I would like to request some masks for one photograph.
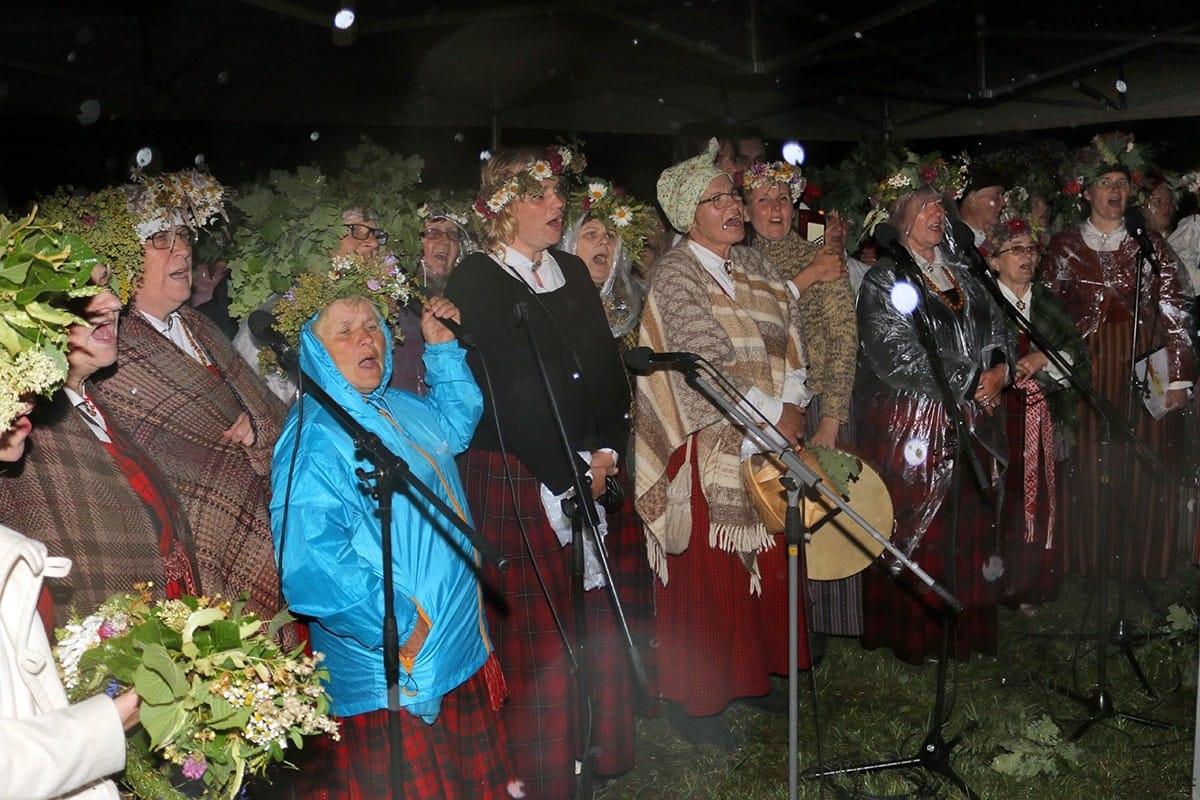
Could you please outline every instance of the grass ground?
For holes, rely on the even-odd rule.
[[[1197,642],[1194,610],[1200,607],[1195,568],[1181,565],[1171,577],[1127,593],[1126,616],[1148,639],[1131,650],[1154,690],[1146,693],[1125,657],[1111,649],[1106,663],[1108,693],[1117,715],[1092,724],[1075,742],[1070,737],[1088,717],[1088,709],[1063,692],[1095,698],[1098,662],[1094,637],[1078,635],[1096,631],[1096,582],[1069,578],[1058,600],[1031,618],[1002,608],[998,659],[978,656],[948,669],[947,712],[943,739],[959,741],[949,754],[949,765],[978,796],[989,799],[1122,800],[1129,798],[1185,798],[1190,796],[1197,673]],[[906,666],[885,650],[867,652],[851,639],[832,639],[827,657],[812,679],[804,672],[799,683],[798,770],[806,772],[916,757],[930,730],[936,683],[936,666]],[[743,745],[733,754],[685,743],[662,718],[639,719],[636,768],[596,790],[597,800],[724,800],[780,800],[789,796],[788,720],[736,704],[724,712]],[[963,797],[935,771],[917,767],[799,781],[797,798]],[[1171,726],[1162,729],[1129,721],[1121,714],[1147,717]],[[1116,597],[1110,597],[1110,620],[1116,609]],[[814,721],[813,696],[820,724]]]

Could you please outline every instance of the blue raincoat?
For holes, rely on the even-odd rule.
[[[351,437],[316,399],[306,394],[291,410],[273,453],[271,514],[273,535],[285,598],[294,613],[312,618],[310,630],[313,649],[324,654],[331,678],[328,689],[337,715],[348,716],[388,708],[382,653],[383,602],[381,536],[377,501],[364,492],[354,469],[372,470],[372,463],[356,454]],[[441,697],[467,680],[483,665],[491,649],[480,588],[472,572],[446,541],[447,534],[462,551],[479,560],[466,538],[424,500],[404,488],[393,497],[393,562],[398,640],[402,645],[414,630],[420,606],[432,625],[410,673],[401,666],[401,705],[432,724],[440,708]],[[467,448],[482,413],[482,397],[457,342],[428,345],[423,353],[430,393],[424,398],[387,387],[392,368],[391,335],[386,332],[384,373],[380,387],[364,396],[346,381],[312,330],[313,319],[301,331],[300,361],[303,370],[409,466],[414,474],[471,522],[453,456]],[[287,509],[286,540],[282,548],[285,505]]]

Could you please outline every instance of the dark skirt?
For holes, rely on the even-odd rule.
[[[384,709],[340,719],[340,742],[326,735],[309,740],[302,751],[288,755],[300,771],[277,773],[276,788],[257,784],[254,791],[257,797],[286,797],[295,800],[473,800],[477,798],[509,799],[509,784],[516,778],[508,755],[508,738],[501,712],[491,710],[487,685],[483,669],[444,697],[438,718],[432,726],[405,711],[399,711],[401,745],[403,750],[401,776],[390,776],[390,712]]]
[[[579,640],[572,602],[571,549],[562,547],[544,517],[538,482],[514,456],[506,458],[516,492],[516,507],[504,473],[505,459],[499,453],[469,450],[462,459],[462,472],[468,501],[479,531],[509,559],[509,568],[504,574],[485,566],[485,579],[500,592],[487,605],[489,629],[511,693],[502,711],[510,734],[510,747],[517,773],[525,780],[526,797],[549,800],[570,797],[575,792],[575,760],[581,756],[578,719],[591,718],[590,764],[594,774],[618,775],[633,767],[635,686],[628,652],[620,635],[607,589],[584,592],[590,695],[590,705],[581,699],[569,656],[550,606],[555,610],[572,646]],[[644,554],[640,531],[626,501],[626,511],[610,516],[607,543],[609,554],[633,546]],[[528,549],[523,541],[518,519],[522,520],[529,537]]]
[[[864,573],[864,646],[868,648],[890,647],[899,658],[915,665],[940,654],[942,620],[953,621],[954,637],[948,648],[949,655],[964,661],[975,651],[994,656],[997,645],[997,583],[984,577],[984,564],[1000,553],[994,523],[996,511],[994,496],[982,493],[965,464],[960,471],[957,497],[945,496],[912,554],[913,560],[964,604],[964,612],[953,616],[940,597],[904,568],[893,575],[893,560],[887,552]],[[915,510],[929,497],[930,481],[906,483],[902,451],[907,431],[894,429],[894,420],[910,418],[907,398],[878,398],[863,404],[859,439],[864,458],[877,466],[892,498],[897,523],[893,539],[900,546],[916,537],[919,515]],[[945,426],[934,425],[939,440],[929,443],[924,473],[927,477],[951,465],[944,457]],[[948,540],[953,546],[954,573],[952,581],[945,555]],[[981,446],[975,450],[985,469],[992,459]]]
[[[856,636],[862,634],[862,572],[837,580],[807,580],[808,621],[811,631],[835,635]],[[811,402],[806,413],[806,435],[810,437],[815,434],[820,418],[820,399],[818,395]],[[857,455],[853,445],[854,437],[852,422],[842,423],[839,433],[839,449]]]
[[[693,471],[692,531],[689,546],[682,554],[667,556],[667,582],[656,584],[659,687],[663,698],[682,703],[687,714],[701,717],[721,712],[733,699],[764,695],[770,691],[769,674],[788,674],[788,564],[782,536],[776,536],[775,545],[759,554],[762,595],[750,594],[750,576],[738,555],[708,546],[709,516],[697,473]],[[800,668],[809,667],[806,638],[801,635],[798,655]],[[671,476],[682,466],[682,447],[672,457],[667,469]],[[803,594],[798,599],[800,616],[804,618]]]
[[[1091,407],[1082,409],[1078,445],[1063,473],[1064,523],[1061,545],[1063,570],[1089,576],[1102,572],[1121,577],[1166,577],[1178,537],[1179,500],[1183,490],[1183,465],[1196,455],[1186,450],[1195,447],[1195,438],[1186,431],[1189,421],[1181,412],[1173,412],[1157,422],[1146,411],[1140,399],[1133,404],[1134,431],[1162,461],[1165,470],[1158,480],[1114,431],[1111,445],[1103,444],[1105,427]],[[1124,419],[1128,406],[1129,348],[1132,320],[1106,322],[1086,341],[1094,364],[1093,385]],[[1109,550],[1107,570],[1097,568],[1103,545]],[[1179,549],[1186,549],[1188,538]]]

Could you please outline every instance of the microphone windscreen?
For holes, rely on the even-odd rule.
[[[648,374],[651,370],[651,357],[655,351],[648,347],[636,347],[627,352],[623,357],[624,362],[628,369],[637,374]]]
[[[247,325],[252,335],[258,340],[263,343],[268,343],[271,339],[273,334],[278,335],[274,329],[276,319],[270,312],[260,309],[250,312],[247,322]]]
[[[889,223],[880,223],[874,228],[873,236],[877,243],[882,247],[889,250],[893,245],[898,244],[900,239],[899,232],[894,226]]]
[[[955,219],[951,225],[951,229],[955,244],[964,249],[968,246],[973,246],[975,241],[975,233],[969,225],[960,219]]]
[[[1142,211],[1138,207],[1129,206],[1125,209],[1124,216],[1124,221],[1126,230],[1137,233],[1144,233],[1146,229],[1147,225],[1145,217]]]

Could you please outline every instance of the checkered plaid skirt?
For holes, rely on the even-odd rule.
[[[390,775],[390,711],[380,710],[340,719],[340,742],[326,736],[310,739],[302,751],[289,755],[300,771],[277,773],[274,786],[256,785],[253,796],[287,798],[291,800],[465,800],[510,798],[509,787],[515,776],[509,757],[507,732],[501,712],[492,711],[483,668],[443,698],[441,711],[433,726],[404,711],[399,712],[402,767],[400,776]]]
[[[511,693],[503,709],[516,770],[526,782],[527,797],[551,799],[572,797],[575,786],[575,762],[583,753],[578,731],[590,729],[590,767],[596,775],[617,775],[634,765],[634,709],[637,698],[628,652],[619,633],[609,593],[600,589],[584,592],[586,666],[589,676],[590,700],[581,699],[571,657],[554,618],[553,607],[572,647],[581,640],[573,604],[574,591],[570,567],[571,547],[562,547],[544,517],[537,480],[515,457],[470,449],[460,462],[466,494],[478,529],[510,562],[505,574],[485,566],[485,577],[499,595],[488,599],[488,624]],[[607,542],[611,567],[628,560],[611,555],[630,547],[645,555],[639,526],[627,498],[625,512],[610,515]],[[505,477],[505,463],[512,475],[516,499]],[[522,538],[521,522],[529,536],[528,548]]]

